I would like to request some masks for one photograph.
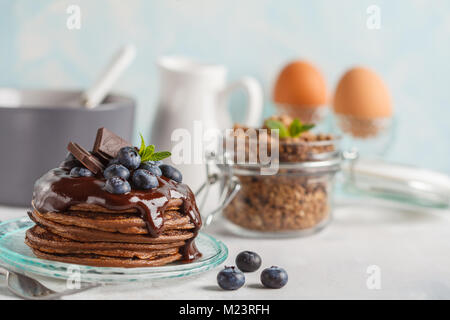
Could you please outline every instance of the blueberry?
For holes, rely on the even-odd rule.
[[[114,164],[120,164],[119,160],[117,159],[119,158],[115,158],[111,159],[108,163],[108,166],[110,166]]]
[[[70,176],[73,177],[91,177],[95,175],[89,170],[83,167],[73,167],[70,172]]]
[[[159,183],[157,178],[148,171],[144,169],[139,169],[135,171],[134,172],[132,176],[132,181],[134,186],[139,189],[144,189],[144,190],[153,188],[158,187]]]
[[[264,269],[261,274],[260,278],[262,283],[265,287],[270,288],[276,289],[284,287],[288,281],[288,275],[286,271],[282,268],[276,267],[277,266],[272,266],[272,267]]]
[[[121,177],[116,176],[110,177],[112,178],[107,179],[105,186],[105,190],[109,192],[109,193],[118,194],[123,194],[127,193],[131,191],[131,187],[128,181]]]
[[[68,170],[70,170],[75,167],[81,167],[82,165],[73,155],[73,154],[69,152],[66,156],[65,160],[64,160],[60,163],[59,167]]]
[[[182,175],[180,171],[172,166],[165,164],[163,164],[158,167],[161,169],[163,176],[164,176],[177,182],[181,183],[182,181]]]
[[[237,256],[235,261],[237,266],[241,271],[246,272],[253,272],[257,270],[261,265],[261,258],[257,253],[249,251],[244,251],[240,253]]]
[[[164,163],[160,160],[156,161],[149,161],[145,162],[147,163],[154,166],[159,166]]]
[[[123,177],[121,178],[127,179],[130,175],[130,173],[128,169],[122,165],[118,164],[113,164],[109,166],[104,170],[103,174],[106,179],[108,179],[114,176]]]
[[[225,267],[224,270],[220,271],[217,276],[217,280],[218,284],[222,289],[227,290],[236,290],[243,286],[245,282],[245,275],[239,270],[234,267]]]
[[[161,176],[162,174],[162,172],[160,168],[154,164],[151,164],[150,161],[149,162],[141,163],[140,167],[138,168],[143,169],[144,169],[148,171],[154,175],[157,176]]]
[[[139,155],[137,150],[133,147],[124,147],[120,149],[118,153],[117,158],[120,163],[126,167],[131,170],[137,169],[139,167],[141,160],[140,155]]]

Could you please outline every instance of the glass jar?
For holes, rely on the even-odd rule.
[[[329,140],[305,142],[280,141],[280,151],[278,169],[274,174],[268,175],[262,170],[264,166],[257,164],[237,164],[230,160],[230,156],[224,158],[210,157],[208,169],[208,186],[216,182],[220,183],[221,195],[220,206],[204,217],[207,226],[217,214],[222,213],[226,227],[233,232],[239,235],[250,236],[280,237],[287,236],[301,236],[315,233],[327,225],[331,218],[333,205],[332,200],[335,173],[340,170],[341,157],[336,145],[337,139]],[[216,167],[216,173],[211,174]]]
[[[450,177],[446,174],[402,164],[389,163],[381,159],[360,158],[357,149],[341,152],[340,139],[298,143],[280,142],[280,160],[277,171],[270,175],[261,170],[268,167],[258,164],[238,164],[233,161],[233,157],[227,155],[220,157],[212,155],[207,157],[207,180],[197,192],[196,196],[203,196],[203,201],[198,199],[199,206],[204,218],[204,226],[209,226],[221,213],[223,217],[220,221],[231,231],[240,236],[259,237],[286,237],[310,235],[322,229],[331,221],[333,208],[333,195],[336,173],[341,171],[340,190],[345,194],[363,197],[374,197],[393,202],[395,206],[404,205],[415,208],[431,208],[448,210],[450,206]],[[219,204],[215,209],[205,213],[202,209],[210,188],[213,184],[219,184],[220,188]]]

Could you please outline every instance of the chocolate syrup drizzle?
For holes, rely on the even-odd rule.
[[[71,177],[65,168],[55,168],[46,173],[35,183],[33,195],[33,204],[36,210],[42,213],[49,212],[66,212],[72,206],[84,203],[101,206],[110,210],[118,210],[136,209],[145,221],[151,237],[158,237],[163,230],[164,222],[163,214],[170,199],[183,199],[181,213],[189,216],[191,221],[194,225],[194,237],[188,240],[182,249],[183,260],[187,262],[192,261],[201,256],[195,244],[194,240],[202,224],[200,215],[196,204],[194,195],[188,186],[163,177],[158,177],[159,187],[151,190],[133,190],[126,194],[113,194],[104,190],[105,180],[97,177]]]

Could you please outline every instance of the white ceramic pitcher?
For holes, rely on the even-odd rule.
[[[176,143],[171,141],[171,137],[174,130],[182,128],[188,130],[194,139],[194,122],[201,123],[204,129],[214,128],[221,129],[231,128],[233,124],[228,113],[227,103],[229,95],[236,89],[244,89],[248,97],[248,103],[242,112],[246,114],[244,125],[257,126],[261,120],[263,101],[262,89],[258,81],[250,77],[243,77],[234,83],[228,84],[226,80],[228,70],[222,65],[200,63],[187,58],[174,56],[161,57],[158,63],[160,74],[160,91],[158,107],[156,118],[153,124],[151,141],[160,149],[171,150]],[[182,171],[184,178],[183,180],[193,188],[198,186],[205,180],[204,165],[189,163],[176,166]]]

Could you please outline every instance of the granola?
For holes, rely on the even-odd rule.
[[[224,210],[223,214],[227,219],[235,224],[248,229],[262,231],[291,231],[309,229],[326,222],[330,214],[330,196],[334,172],[324,171],[306,171],[302,169],[280,169],[276,175],[269,176],[261,175],[243,175],[237,176],[241,185],[241,190]],[[315,161],[314,155],[336,151],[333,135],[315,134],[309,132],[304,132],[299,137],[280,139],[279,148],[280,162],[294,162]],[[271,118],[289,125],[292,119],[285,116]]]

